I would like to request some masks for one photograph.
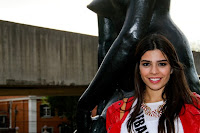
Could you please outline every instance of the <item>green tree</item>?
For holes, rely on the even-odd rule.
[[[71,128],[71,132],[73,132],[76,128],[76,112],[77,104],[79,97],[75,96],[49,96],[48,98],[47,96],[47,101],[50,105],[52,109],[56,109],[58,113],[59,116],[62,116],[67,117],[67,118],[69,121],[70,122],[68,126]]]

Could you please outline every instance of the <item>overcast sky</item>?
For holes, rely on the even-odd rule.
[[[86,5],[90,3],[91,0],[0,0],[0,19],[15,22],[44,27],[56,29],[81,33],[93,35],[98,35],[97,18],[95,13],[86,8]],[[171,0],[171,15],[173,20],[184,33],[187,37],[190,42],[197,42],[200,38],[200,19],[199,15],[200,11],[200,0]]]

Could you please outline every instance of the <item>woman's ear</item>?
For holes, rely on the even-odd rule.
[[[174,73],[173,72],[173,69],[172,68],[170,74]]]

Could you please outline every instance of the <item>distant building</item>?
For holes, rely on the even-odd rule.
[[[197,52],[193,51],[193,55],[196,69],[199,76],[200,78],[200,52]]]
[[[8,96],[17,95],[42,95],[40,96],[49,95],[61,95],[68,96],[81,95],[87,87],[90,82],[94,76],[97,70],[97,63],[98,37],[89,35],[50,29],[27,25],[4,21],[0,20],[0,51],[2,51],[0,55],[0,95]],[[3,89],[7,89],[9,91],[4,91]],[[10,92],[9,89],[14,89]]]
[[[50,133],[65,133],[62,131],[67,129],[63,129],[63,127],[67,128],[67,123],[68,123],[67,119],[64,117],[58,116],[56,112],[53,110],[46,104],[42,104],[42,97],[32,96],[3,96],[1,97],[0,98],[0,130],[3,129],[7,129],[11,128],[14,129],[14,128],[18,129],[18,133],[43,133],[45,129]],[[64,124],[65,126],[62,125]]]

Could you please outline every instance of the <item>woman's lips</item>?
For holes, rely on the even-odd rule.
[[[155,84],[161,81],[161,78],[155,77],[157,78],[153,77],[155,78],[149,78],[150,82]]]

